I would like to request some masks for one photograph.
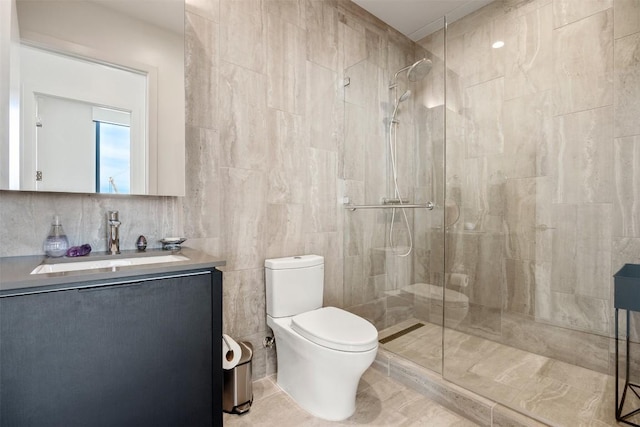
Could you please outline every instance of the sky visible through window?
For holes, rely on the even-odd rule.
[[[100,173],[99,174],[99,193],[109,193],[130,194],[130,127],[103,122],[99,122],[99,156],[98,160]]]

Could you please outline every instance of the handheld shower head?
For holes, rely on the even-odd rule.
[[[406,90],[400,97],[395,104],[391,119],[392,122],[395,122],[400,103],[404,102],[405,101],[410,98],[411,94],[411,90]]]
[[[398,104],[407,100],[411,95],[411,90],[406,90],[401,96],[398,101]]]

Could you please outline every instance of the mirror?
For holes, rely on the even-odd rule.
[[[185,175],[184,62],[184,0],[11,0],[11,7],[3,1],[2,26],[11,30],[2,34],[2,59],[9,58],[9,66],[2,65],[3,91],[2,101],[9,131],[2,133],[0,143],[0,189],[12,190],[184,196]]]

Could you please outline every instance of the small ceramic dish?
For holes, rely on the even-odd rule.
[[[176,250],[181,248],[181,246],[180,246],[183,242],[187,240],[186,238],[182,237],[167,237],[160,240],[163,246],[163,249],[168,250]]]

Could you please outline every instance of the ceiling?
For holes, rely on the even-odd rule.
[[[452,22],[492,2],[494,0],[351,0],[355,3],[400,32],[412,40],[417,41],[443,27],[441,17],[447,15],[447,21]]]

